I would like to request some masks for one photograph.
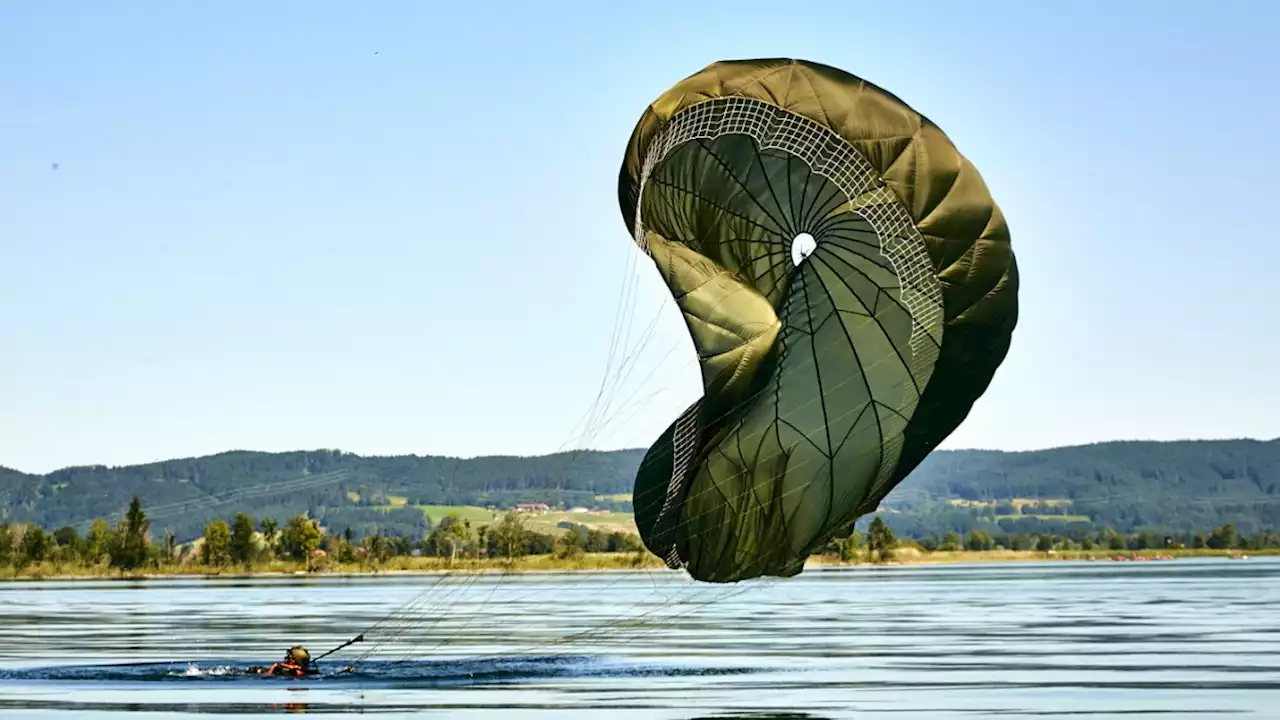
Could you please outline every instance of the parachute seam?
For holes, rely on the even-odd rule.
[[[782,212],[784,207],[771,179],[762,153],[764,149],[760,144],[756,144],[752,147],[756,165],[762,169],[761,175],[775,205]],[[798,229],[791,224],[790,202],[789,201],[782,216],[780,225],[784,235],[794,237]],[[779,120],[775,116],[775,122],[768,128],[771,135],[775,130]],[[789,171],[786,175],[788,182],[788,191],[790,191],[790,175]],[[788,200],[791,196],[788,192]],[[789,158],[794,156],[789,154]]]
[[[868,396],[869,404],[875,403],[875,394],[870,385],[862,359],[861,354],[850,336],[844,323],[840,323],[840,327],[848,342]],[[830,522],[832,509],[834,505],[834,465],[831,461],[835,454],[831,441],[829,422],[823,422],[828,442],[828,469],[830,502],[824,515],[824,525]],[[881,441],[878,462],[880,474],[884,473],[885,457],[883,445],[885,440],[883,423],[877,411],[875,415],[877,432]],[[815,374],[818,374],[819,396],[825,419],[827,415],[825,395],[822,390],[821,378],[818,369],[819,363],[815,362]],[[825,290],[833,308],[837,306],[829,290]],[[914,376],[908,371],[908,376],[915,382]],[[805,290],[807,299],[807,283],[803,283]],[[810,305],[806,300],[806,309]]]
[[[776,232],[780,235],[787,234],[789,230],[788,223],[776,217],[751,193],[747,189],[742,179],[737,176],[733,167],[717,154],[708,146],[703,138],[695,138],[700,148],[722,169],[726,171],[727,176],[733,180],[746,197],[762,211],[766,217],[776,224]],[[781,204],[770,189],[776,208],[782,210]],[[760,161],[759,147],[755,147],[756,160]],[[763,162],[758,162],[759,165],[763,166]]]
[[[652,178],[653,182],[667,189],[696,197],[707,205],[714,208],[724,214],[767,232],[786,232],[783,230],[770,228],[766,225],[709,199],[696,196],[695,192],[689,189],[666,180],[660,177]],[[772,216],[765,213],[770,220],[775,220]],[[711,152],[707,151],[708,155],[714,156]],[[741,194],[746,194],[745,188]]]
[[[750,344],[746,344],[743,355],[728,382],[730,385],[739,379],[742,373],[754,355],[754,346]]]
[[[820,262],[827,266],[850,292],[856,294],[853,289],[843,277],[836,273],[830,262],[825,256],[830,255],[865,277],[870,281],[872,280],[866,274],[843,258],[833,253],[828,252],[822,257],[815,258]],[[908,370],[908,374],[918,394],[923,391],[918,384],[918,379],[910,371],[911,365],[907,358],[903,357],[901,351],[896,344],[890,342],[889,344],[893,349],[895,354],[903,365]],[[858,356],[855,349],[855,357]],[[859,368],[862,369],[860,361]]]

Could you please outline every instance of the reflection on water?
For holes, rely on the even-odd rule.
[[[408,717],[432,711],[448,717],[695,718],[774,718],[1127,717],[1280,717],[1280,561],[1258,559],[1247,561],[1205,560],[1139,564],[1074,563],[813,570],[785,581],[704,587],[667,571],[636,573],[275,578],[190,580],[0,583],[0,717],[110,719],[128,714],[257,716],[364,713]],[[304,643],[317,655],[381,621],[365,640],[322,662],[323,676],[296,680],[245,675],[244,667],[272,662],[291,644]],[[388,613],[412,601],[414,612],[387,620]]]

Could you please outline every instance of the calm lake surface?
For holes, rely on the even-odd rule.
[[[0,717],[7,719],[250,716],[369,713],[382,717],[519,718],[1043,718],[1047,717],[1280,718],[1280,560],[1263,558],[1240,561],[1214,559],[1135,563],[1092,562],[808,570],[798,578],[726,587],[697,585],[673,573],[403,576],[0,583]],[[338,671],[366,655],[350,672],[300,680],[244,676],[238,669],[277,660],[289,645],[302,642],[318,655],[363,631],[367,639],[321,662],[325,671]],[[413,609],[368,629],[409,602]]]

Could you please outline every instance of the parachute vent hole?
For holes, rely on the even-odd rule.
[[[794,237],[791,246],[791,255],[794,265],[798,266],[810,255],[817,249],[817,241],[811,233],[803,232]]]

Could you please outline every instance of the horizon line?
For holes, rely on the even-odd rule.
[[[647,447],[604,448],[583,448],[532,454],[509,454],[497,453],[460,456],[443,454],[397,453],[365,454],[334,448],[321,448],[278,450],[259,450],[236,448],[200,455],[167,458],[119,464],[83,464],[62,466],[45,472],[30,472],[0,464],[0,470],[6,470],[28,476],[41,477],[68,470],[95,468],[111,470],[133,468],[170,462],[194,461],[232,454],[281,455],[297,453],[335,453],[363,458],[430,458],[463,461],[506,458],[515,459],[538,459],[578,453],[612,453],[645,452]],[[981,453],[1022,454],[1054,451],[1117,444],[1156,444],[1254,442],[1265,444],[1280,441],[1280,437],[1266,439],[1255,437],[1237,437],[1158,439],[1114,439],[1013,450],[977,447],[938,448],[929,453],[977,452]]]

